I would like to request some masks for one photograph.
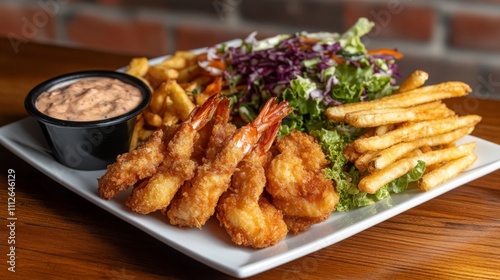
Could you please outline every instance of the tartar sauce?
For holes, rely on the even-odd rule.
[[[108,78],[86,78],[73,83],[67,86],[43,93],[37,98],[36,107],[39,111],[53,118],[71,121],[90,121],[103,120],[124,114],[130,111],[139,105],[142,99],[142,95],[139,89],[133,86],[116,79]]]

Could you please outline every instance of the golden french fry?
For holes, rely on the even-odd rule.
[[[148,71],[147,73],[153,78],[162,81],[164,81],[172,79],[177,79],[179,76],[179,71],[175,69],[167,67],[163,65],[159,64],[160,65],[151,66]]]
[[[361,153],[358,153],[354,148],[354,147],[353,143],[349,143],[344,149],[344,155],[348,161],[353,162],[355,162],[361,155]],[[375,129],[373,128],[367,128],[357,139],[361,139],[373,136],[375,133]]]
[[[185,57],[175,55],[166,59],[159,64],[167,68],[177,69],[176,70],[182,69],[186,67],[188,63]]]
[[[392,124],[388,124],[390,125],[382,125],[378,127],[375,128],[375,134],[373,135],[377,135],[380,136],[387,133],[388,132],[394,129],[394,125]]]
[[[394,180],[404,175],[416,166],[419,160],[424,161],[426,165],[430,165],[459,158],[471,153],[475,150],[476,142],[471,142],[456,147],[438,150],[407,158],[400,159],[386,168],[375,173],[368,175],[361,179],[358,185],[359,189],[368,193],[373,194],[385,185]]]
[[[178,123],[180,119],[177,115],[171,112],[166,112],[164,115],[163,119],[163,123],[164,125],[169,126],[174,125]]]
[[[175,106],[173,102],[169,96],[167,96],[167,100],[165,101],[163,111],[162,109],[163,115],[163,124],[168,126],[173,125],[179,122],[180,119],[176,111]]]
[[[414,150],[409,152],[409,153],[403,156],[403,158],[405,158],[414,157],[422,154],[424,152],[420,149],[418,148]]]
[[[181,119],[181,120],[185,120],[191,112],[194,109],[195,105],[188,96],[182,87],[174,80],[168,81],[169,89],[170,90],[169,95],[172,101],[176,111]]]
[[[354,150],[354,145],[350,144],[348,144],[344,149],[344,153],[343,153],[346,159],[351,162],[355,162],[361,155],[360,153],[356,152],[355,148]]]
[[[427,80],[429,76],[428,73],[425,72],[421,70],[415,70],[417,71],[412,72],[409,77],[406,78],[401,84],[399,88],[396,92],[396,93],[400,93],[412,90],[420,87],[424,85]]]
[[[448,143],[442,144],[442,148],[444,148],[455,147],[456,145],[456,143],[452,142]],[[468,133],[469,135],[472,131],[474,129],[472,128],[470,132]]]
[[[356,159],[354,163],[356,167],[357,167],[359,171],[363,172],[366,170],[367,170],[369,162],[377,155],[378,151],[374,151],[372,152],[368,152],[361,155]]]
[[[434,120],[425,121],[414,123],[400,127],[381,136],[374,136],[355,140],[353,144],[357,152],[362,153],[369,151],[382,150],[398,143],[441,134],[458,129],[458,128],[474,126],[476,124],[481,120],[481,117],[477,115],[468,115],[459,117],[455,116]]]
[[[430,173],[432,171],[444,165],[447,162],[441,162],[439,163],[438,163],[427,166],[426,167],[424,174]]]
[[[141,142],[146,142],[149,137],[155,130],[145,129],[141,129],[139,132],[138,137]]]
[[[383,169],[397,160],[403,157],[413,150],[420,148],[426,145],[429,146],[435,146],[442,145],[453,142],[468,134],[469,134],[473,131],[474,127],[464,127],[450,132],[429,137],[418,139],[414,141],[402,143],[397,144],[390,147],[379,152],[372,160],[368,165],[368,170],[373,173]]]
[[[187,94],[195,95],[196,94],[201,93],[208,83],[211,81],[212,77],[205,75],[198,77],[185,85],[183,87]]]
[[[144,117],[146,122],[151,126],[158,128],[162,126],[162,119],[159,115],[149,111],[144,111]]]
[[[424,153],[429,152],[433,150],[430,146],[426,144],[426,145],[421,146],[419,149],[420,150]],[[470,134],[471,131],[472,133],[472,129],[470,129],[468,133],[466,134]]]
[[[346,114],[346,118],[349,115],[353,116],[354,115],[368,115],[388,113],[396,112],[413,111],[420,111],[433,109],[438,108],[446,108],[446,104],[445,104],[440,100],[430,102],[417,105],[408,107],[383,107],[379,108],[379,107],[356,111],[350,112]]]
[[[129,151],[130,151],[134,150],[137,146],[139,141],[139,135],[140,131],[144,125],[144,119],[142,116],[142,114],[140,114],[136,119],[132,133],[131,138],[129,145]]]
[[[179,57],[181,57],[189,61],[194,60],[198,55],[190,51],[179,50],[175,52],[174,56]]]
[[[379,99],[363,102],[351,103],[327,108],[326,112],[326,116],[333,121],[345,121],[346,113],[377,108],[389,108],[400,107],[405,108],[413,106],[447,98],[457,97],[466,95],[472,90],[467,84],[460,82],[446,82],[440,84],[422,87],[409,91],[384,97]]]
[[[413,122],[437,119],[440,118],[444,118],[455,115],[454,111],[446,108],[445,104],[440,104],[441,106],[427,109],[415,108],[387,108],[371,110],[351,112],[346,114],[344,121],[355,127],[376,127],[382,125],[395,124],[405,122]],[[433,104],[436,102],[430,102]]]
[[[125,72],[130,75],[137,77],[143,77],[148,72],[149,66],[149,62],[147,58],[143,57],[138,57],[140,58],[134,58],[130,61],[128,69]]]
[[[443,165],[436,168],[430,172],[423,175],[418,185],[421,190],[426,191],[430,190],[443,183],[457,176],[461,172],[469,167],[476,161],[477,157],[475,154],[472,153],[457,159],[452,160]]]
[[[168,92],[165,88],[165,83],[164,83],[158,87],[153,93],[151,99],[150,104],[149,104],[151,112],[156,114],[160,114],[166,100],[168,93]]]
[[[178,83],[183,83],[188,82],[194,79],[199,72],[201,68],[200,67],[198,64],[194,64],[179,70],[178,75],[176,79]]]

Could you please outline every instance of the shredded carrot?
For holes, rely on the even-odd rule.
[[[345,60],[341,58],[334,54],[332,54],[332,58],[339,64],[341,64],[345,63]]]
[[[397,59],[401,59],[403,56],[403,54],[397,51],[396,50],[383,48],[383,49],[370,50],[369,49],[368,54],[372,55],[381,54],[389,55],[393,56]]]
[[[301,42],[308,44],[314,44],[318,42],[320,40],[316,39],[310,38],[303,36],[300,37]]]
[[[206,86],[205,91],[204,89],[204,94],[211,96],[220,92],[222,88],[222,77],[218,76],[219,77],[215,77],[214,81]]]
[[[320,40],[309,38],[301,35],[300,40],[302,44],[299,47],[300,50],[304,51],[311,50],[313,45],[319,41]]]
[[[220,60],[212,60],[211,62],[210,60],[209,66],[212,67],[217,68],[223,70],[227,69],[226,68],[226,66],[224,62]]]

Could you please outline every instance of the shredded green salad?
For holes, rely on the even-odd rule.
[[[361,17],[352,27],[342,34],[324,32],[320,33],[299,33],[292,35],[281,35],[257,41],[253,33],[237,47],[221,46],[210,49],[207,56],[209,60],[223,60],[227,67],[222,74],[235,93],[229,96],[232,102],[233,116],[245,122],[251,122],[260,111],[260,107],[269,97],[276,96],[280,100],[287,100],[294,111],[282,121],[279,134],[280,138],[293,130],[298,130],[308,133],[317,139],[331,163],[330,167],[324,170],[326,176],[336,182],[336,188],[340,198],[336,211],[346,211],[359,207],[370,205],[377,201],[390,196],[391,193],[399,193],[406,190],[409,183],[418,180],[425,170],[425,162],[419,162],[415,168],[404,176],[386,185],[375,194],[369,194],[359,190],[357,184],[362,174],[353,165],[348,162],[343,153],[345,147],[359,136],[364,131],[344,123],[334,122],[326,118],[325,111],[328,107],[348,103],[371,100],[392,94],[397,88],[396,79],[399,75],[396,61],[399,57],[397,51],[379,52],[368,52],[360,39],[374,27],[373,23]]]

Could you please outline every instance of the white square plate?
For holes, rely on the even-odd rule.
[[[495,144],[473,136],[465,136],[459,143],[475,141],[478,160],[467,170],[454,179],[428,192],[422,192],[415,188],[376,203],[370,206],[343,213],[334,212],[329,219],[296,236],[290,235],[275,246],[258,250],[238,246],[232,243],[229,237],[213,217],[202,230],[194,228],[184,229],[169,225],[161,214],[145,215],[136,214],[125,206],[124,202],[130,191],[122,193],[111,201],[102,200],[97,193],[97,178],[101,177],[105,170],[95,171],[79,171],[67,168],[56,162],[50,153],[41,131],[35,119],[27,118],[0,128],[0,143],[24,160],[57,182],[98,206],[137,227],[171,247],[213,268],[232,276],[242,278],[252,276],[331,245],[431,199],[477,178],[483,176],[500,168],[500,145]]]

